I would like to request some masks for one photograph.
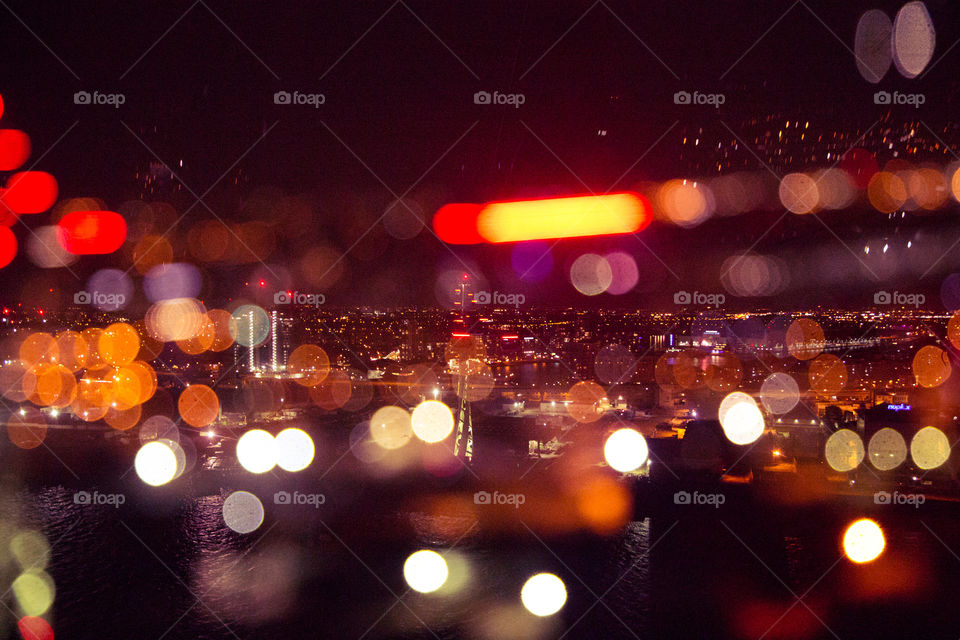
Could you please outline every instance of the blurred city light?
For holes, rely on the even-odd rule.
[[[552,615],[558,612],[565,604],[567,597],[566,587],[559,577],[550,573],[539,573],[529,578],[522,587],[521,594],[521,602],[529,612],[537,616],[543,617]]]
[[[254,429],[246,432],[237,440],[236,451],[237,459],[243,468],[250,473],[259,474],[268,472],[277,465],[277,449],[275,439],[269,432],[259,429]]]
[[[883,532],[879,525],[874,521],[869,519],[860,519],[848,526],[843,537],[843,549],[847,556],[852,562],[860,564],[871,562],[880,556],[885,547],[885,540]]]
[[[421,593],[431,593],[441,588],[447,580],[448,574],[448,565],[441,554],[431,550],[420,550],[410,555],[404,563],[403,572],[406,582],[412,589]]]
[[[643,436],[632,428],[624,428],[616,431],[609,436],[604,444],[604,457],[611,468],[624,473],[636,470],[646,462],[649,454],[647,443]]]
[[[176,453],[164,442],[158,440],[145,443],[138,451],[135,458],[135,471],[142,481],[152,486],[158,486],[168,483],[176,477],[178,470],[178,462]]]

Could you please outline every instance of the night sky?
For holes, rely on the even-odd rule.
[[[14,0],[0,10],[4,26],[1,90],[5,103],[3,126],[25,130],[33,140],[31,163],[49,149],[35,168],[52,172],[60,181],[61,197],[95,196],[113,209],[138,195],[134,174],[158,156],[197,194],[212,210],[226,221],[262,216],[247,205],[259,195],[307,194],[312,205],[299,237],[280,245],[270,260],[283,262],[319,238],[345,251],[408,186],[428,218],[440,204],[635,188],[639,182],[683,176],[675,128],[697,126],[713,129],[778,110],[847,128],[866,128],[886,111],[870,99],[875,90],[923,92],[928,98],[920,114],[898,110],[894,117],[921,118],[933,128],[945,124],[960,100],[955,72],[960,28],[955,3],[926,2],[938,32],[930,73],[909,81],[892,70],[878,86],[865,82],[857,71],[851,49],[858,17],[869,8],[881,8],[893,17],[901,3],[653,3],[581,2],[307,3],[37,3]],[[658,260],[635,238],[565,242],[555,248],[555,273],[538,286],[536,302],[660,306],[678,289],[720,287],[715,270],[730,252],[749,248],[782,213],[775,211],[715,220],[688,231],[656,224],[641,235]],[[347,274],[333,298],[347,304],[432,304],[437,269],[459,263],[427,230],[412,240],[397,241],[376,229],[347,257]],[[635,253],[647,289],[621,297],[584,300],[566,282],[564,266],[583,251],[615,248]],[[816,221],[789,219],[763,238],[759,249],[772,253],[830,248],[842,270],[851,253]],[[508,248],[457,249],[457,253],[503,291],[526,286],[503,277]],[[746,305],[857,304],[859,300],[804,282],[776,298]],[[874,212],[825,213],[830,229],[852,247],[866,231],[888,222]],[[205,291],[238,294],[251,268],[209,268]],[[675,106],[672,95],[679,90],[725,93],[723,108]],[[948,206],[934,217],[901,223],[936,235],[951,228],[957,205]],[[522,107],[473,104],[476,91],[524,94]],[[75,105],[76,91],[124,94],[124,106]],[[273,104],[276,91],[324,94],[323,106]],[[914,289],[934,291],[957,258],[950,258],[924,283],[908,282]],[[188,192],[166,198],[180,213],[195,203]],[[76,270],[83,275],[119,257],[83,261]],[[194,206],[182,225],[212,216],[206,206]],[[863,300],[878,287],[874,278],[855,282]],[[401,291],[386,284],[400,274],[414,285]],[[35,272],[19,257],[8,273]],[[895,274],[883,286],[903,284],[916,275]]]

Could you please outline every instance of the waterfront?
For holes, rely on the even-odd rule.
[[[960,582],[960,563],[948,548],[960,543],[955,510],[872,511],[885,528],[891,548],[885,561],[868,569],[844,564],[839,542],[843,519],[859,509],[694,508],[693,513],[676,510],[629,523],[614,536],[505,534],[499,527],[482,526],[467,512],[459,518],[400,508],[352,486],[350,496],[332,496],[320,510],[269,504],[262,529],[248,538],[230,531],[221,520],[222,501],[229,489],[252,488],[247,484],[188,499],[169,492],[166,498],[138,491],[119,507],[74,504],[73,491],[60,485],[9,492],[3,503],[8,522],[42,530],[53,547],[48,571],[57,584],[57,604],[52,615],[63,638],[150,637],[191,638],[274,638],[287,633],[304,637],[443,638],[534,637],[609,638],[798,637],[794,630],[803,629],[802,637],[889,637],[888,631],[908,623],[917,633],[939,638],[957,622],[948,601]],[[549,568],[565,578],[571,602],[559,618],[540,623],[522,615],[515,600],[523,574],[536,568]],[[407,550],[437,545],[448,546],[453,588],[432,599],[410,592],[403,583],[401,569]],[[522,531],[526,508],[513,517]],[[264,494],[280,484],[261,483]]]

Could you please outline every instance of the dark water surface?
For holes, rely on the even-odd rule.
[[[319,508],[276,505],[262,491],[270,486],[246,486],[262,497],[267,515],[259,530],[243,536],[225,527],[220,509],[228,490],[188,498],[136,488],[119,507],[74,504],[74,489],[58,484],[9,492],[5,505],[6,522],[42,531],[53,547],[49,571],[57,587],[51,619],[57,638],[431,638],[666,638],[769,638],[952,637],[958,617],[954,600],[960,586],[960,559],[954,555],[960,538],[957,513],[948,508],[870,513],[885,527],[888,548],[879,561],[860,567],[843,558],[838,541],[844,526],[861,509],[803,509],[665,510],[629,523],[618,535],[546,535],[520,525],[508,533],[487,531],[468,519],[391,506],[394,493],[353,489],[359,500],[333,500]],[[453,590],[427,596],[408,591],[401,575],[405,557],[416,548],[448,548]],[[519,607],[519,589],[528,575],[550,570],[565,581],[569,599],[560,614],[541,621]]]

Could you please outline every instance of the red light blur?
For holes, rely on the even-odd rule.
[[[453,203],[441,207],[434,216],[433,221],[434,231],[441,240],[449,244],[478,244],[484,241],[477,231],[476,222],[482,208],[481,205],[473,204]]]
[[[56,179],[48,173],[38,171],[17,172],[9,177],[6,188],[0,196],[0,202],[13,212],[20,214],[42,213],[51,207],[56,201],[58,193],[58,187]]]
[[[109,211],[74,211],[63,217],[58,224],[58,240],[63,248],[70,253],[77,255],[108,254],[120,248],[126,238],[127,226],[122,216],[117,213]]]
[[[29,137],[23,131],[12,129],[0,129],[0,171],[12,171],[22,166],[29,156],[31,151],[31,143]]]
[[[54,633],[49,623],[41,617],[33,616],[24,616],[18,620],[17,625],[20,634],[24,640],[54,640]]]
[[[451,244],[476,244],[484,241],[494,243],[597,236],[635,233],[646,227],[652,220],[652,209],[648,200],[642,195],[628,192],[600,195],[588,195],[530,200],[493,202],[484,205],[460,204],[449,204],[438,210],[433,219],[434,229],[440,239]]]
[[[12,231],[7,227],[0,226],[0,268],[7,266],[13,259],[16,255],[18,247],[17,239]],[[10,310],[5,308],[3,314],[8,314]]]

